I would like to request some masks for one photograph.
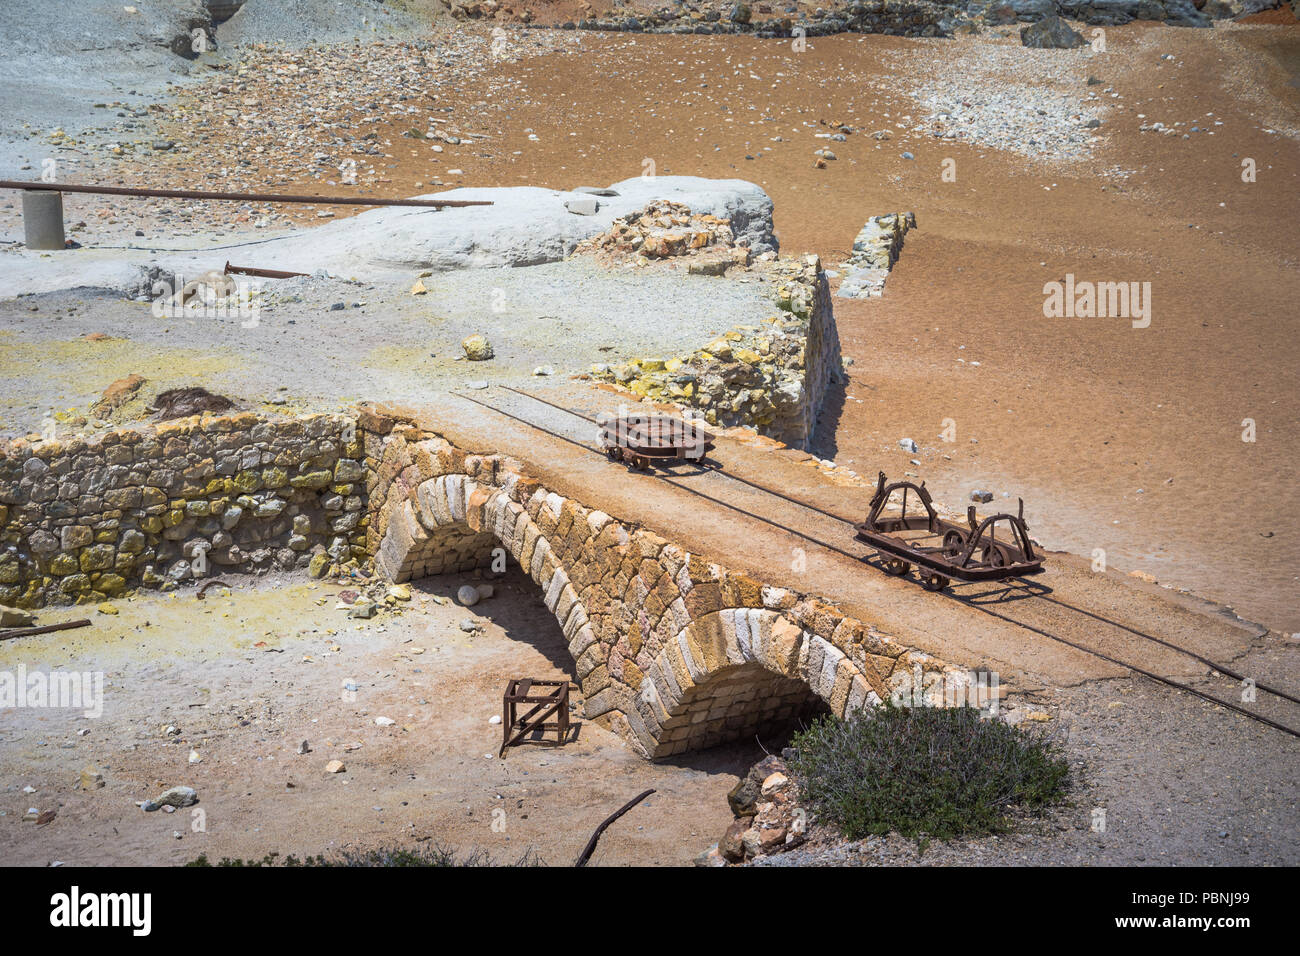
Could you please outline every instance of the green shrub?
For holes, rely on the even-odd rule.
[[[805,802],[814,814],[852,840],[894,831],[917,841],[923,850],[929,840],[1007,831],[1012,807],[1036,811],[1062,799],[1069,784],[1069,766],[1060,749],[1043,730],[1024,730],[994,719],[982,719],[977,708],[886,707],[844,721],[831,717],[821,718],[791,740],[796,754],[788,763],[797,778]]]

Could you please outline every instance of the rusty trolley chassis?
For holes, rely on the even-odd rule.
[[[507,748],[518,744],[534,731],[557,731],[556,747],[563,745],[567,740],[569,728],[569,682],[525,679],[509,680],[503,695],[503,740],[498,757],[504,755]],[[521,718],[517,714],[517,707],[521,704],[534,704]],[[544,693],[536,688],[549,688]],[[557,719],[548,722],[553,715]]]
[[[857,539],[872,545],[883,556],[885,573],[898,576],[906,575],[914,564],[918,567],[922,584],[927,590],[940,591],[947,587],[951,579],[971,582],[996,580],[1038,573],[1043,570],[1042,559],[1034,550],[1023,516],[1023,499],[1019,503],[1019,514],[998,513],[977,522],[974,506],[968,507],[966,527],[939,517],[926,486],[905,481],[887,484],[885,474],[881,471],[866,521],[855,525]],[[902,489],[902,511],[897,517],[882,517],[881,513],[893,492]],[[914,493],[924,508],[924,513],[907,513],[908,493]],[[1008,527],[1008,538],[995,539],[999,524]]]
[[[622,461],[632,468],[646,471],[652,464],[667,464],[687,460],[699,462],[714,448],[713,435],[705,430],[695,421],[664,414],[647,413],[643,414],[625,414],[600,420],[599,444],[611,461]]]

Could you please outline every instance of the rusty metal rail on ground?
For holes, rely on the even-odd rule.
[[[281,279],[307,276],[307,273],[280,270],[235,266],[227,260],[224,270],[225,275],[235,274],[246,275],[256,277]]]
[[[965,605],[1007,623],[1047,638],[1176,690],[1182,691],[1299,739],[1300,731],[1247,709],[1239,704],[1218,697],[1050,632],[1042,628],[1015,619],[968,600],[962,600]],[[670,476],[652,471],[644,471],[647,476],[660,480],[681,490],[813,543],[823,549],[858,562],[865,562],[869,556],[856,554],[773,520],[753,513],[674,480]],[[1234,671],[1187,649],[1082,608],[1049,598],[1054,604],[1125,631],[1142,640],[1155,643],[1188,656],[1230,677],[1241,679]],[[450,393],[555,438],[595,454],[604,455],[603,451],[534,423],[522,417],[468,395]],[[717,468],[708,471],[857,528],[860,523],[833,513]],[[585,415],[518,389],[500,387],[594,424],[599,423]],[[1300,698],[1256,681],[1254,689],[1299,705]],[[1027,586],[1033,583],[1013,574],[1005,580]]]
[[[296,203],[318,205],[394,206],[437,208],[494,205],[491,200],[444,200],[388,199],[378,197],[318,196],[287,194],[261,194],[159,189],[135,187],[93,186],[54,183],[0,180],[0,189],[146,197],[260,203]]]

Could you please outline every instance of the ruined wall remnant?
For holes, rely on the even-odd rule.
[[[844,275],[836,295],[845,298],[869,298],[883,295],[886,280],[901,252],[905,234],[917,226],[913,212],[892,214],[870,218],[855,238],[850,256],[843,265]]]
[[[758,264],[754,267],[771,279],[775,314],[756,325],[739,326],[691,354],[667,359],[643,359],[623,366],[593,368],[593,377],[619,384],[641,398],[670,403],[698,411],[709,424],[723,427],[744,426],[796,448],[808,448],[815,431],[818,416],[830,385],[843,374],[841,352],[827,280],[817,255]]]
[[[135,587],[166,587],[218,572],[286,569],[313,564],[318,573],[331,561],[342,563],[365,555],[362,449],[352,419],[328,414],[272,421],[244,413],[188,418],[149,427],[119,429],[84,438],[30,442],[23,438],[0,445],[0,604],[30,607],[99,601]]]

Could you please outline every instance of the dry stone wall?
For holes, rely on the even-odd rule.
[[[319,574],[329,565],[365,558],[365,521],[362,447],[352,419],[325,414],[277,421],[244,414],[187,418],[154,426],[116,430],[92,436],[32,442],[22,438],[0,445],[0,604],[27,607],[101,601],[135,587],[164,588],[220,572],[255,572],[311,566]]]

